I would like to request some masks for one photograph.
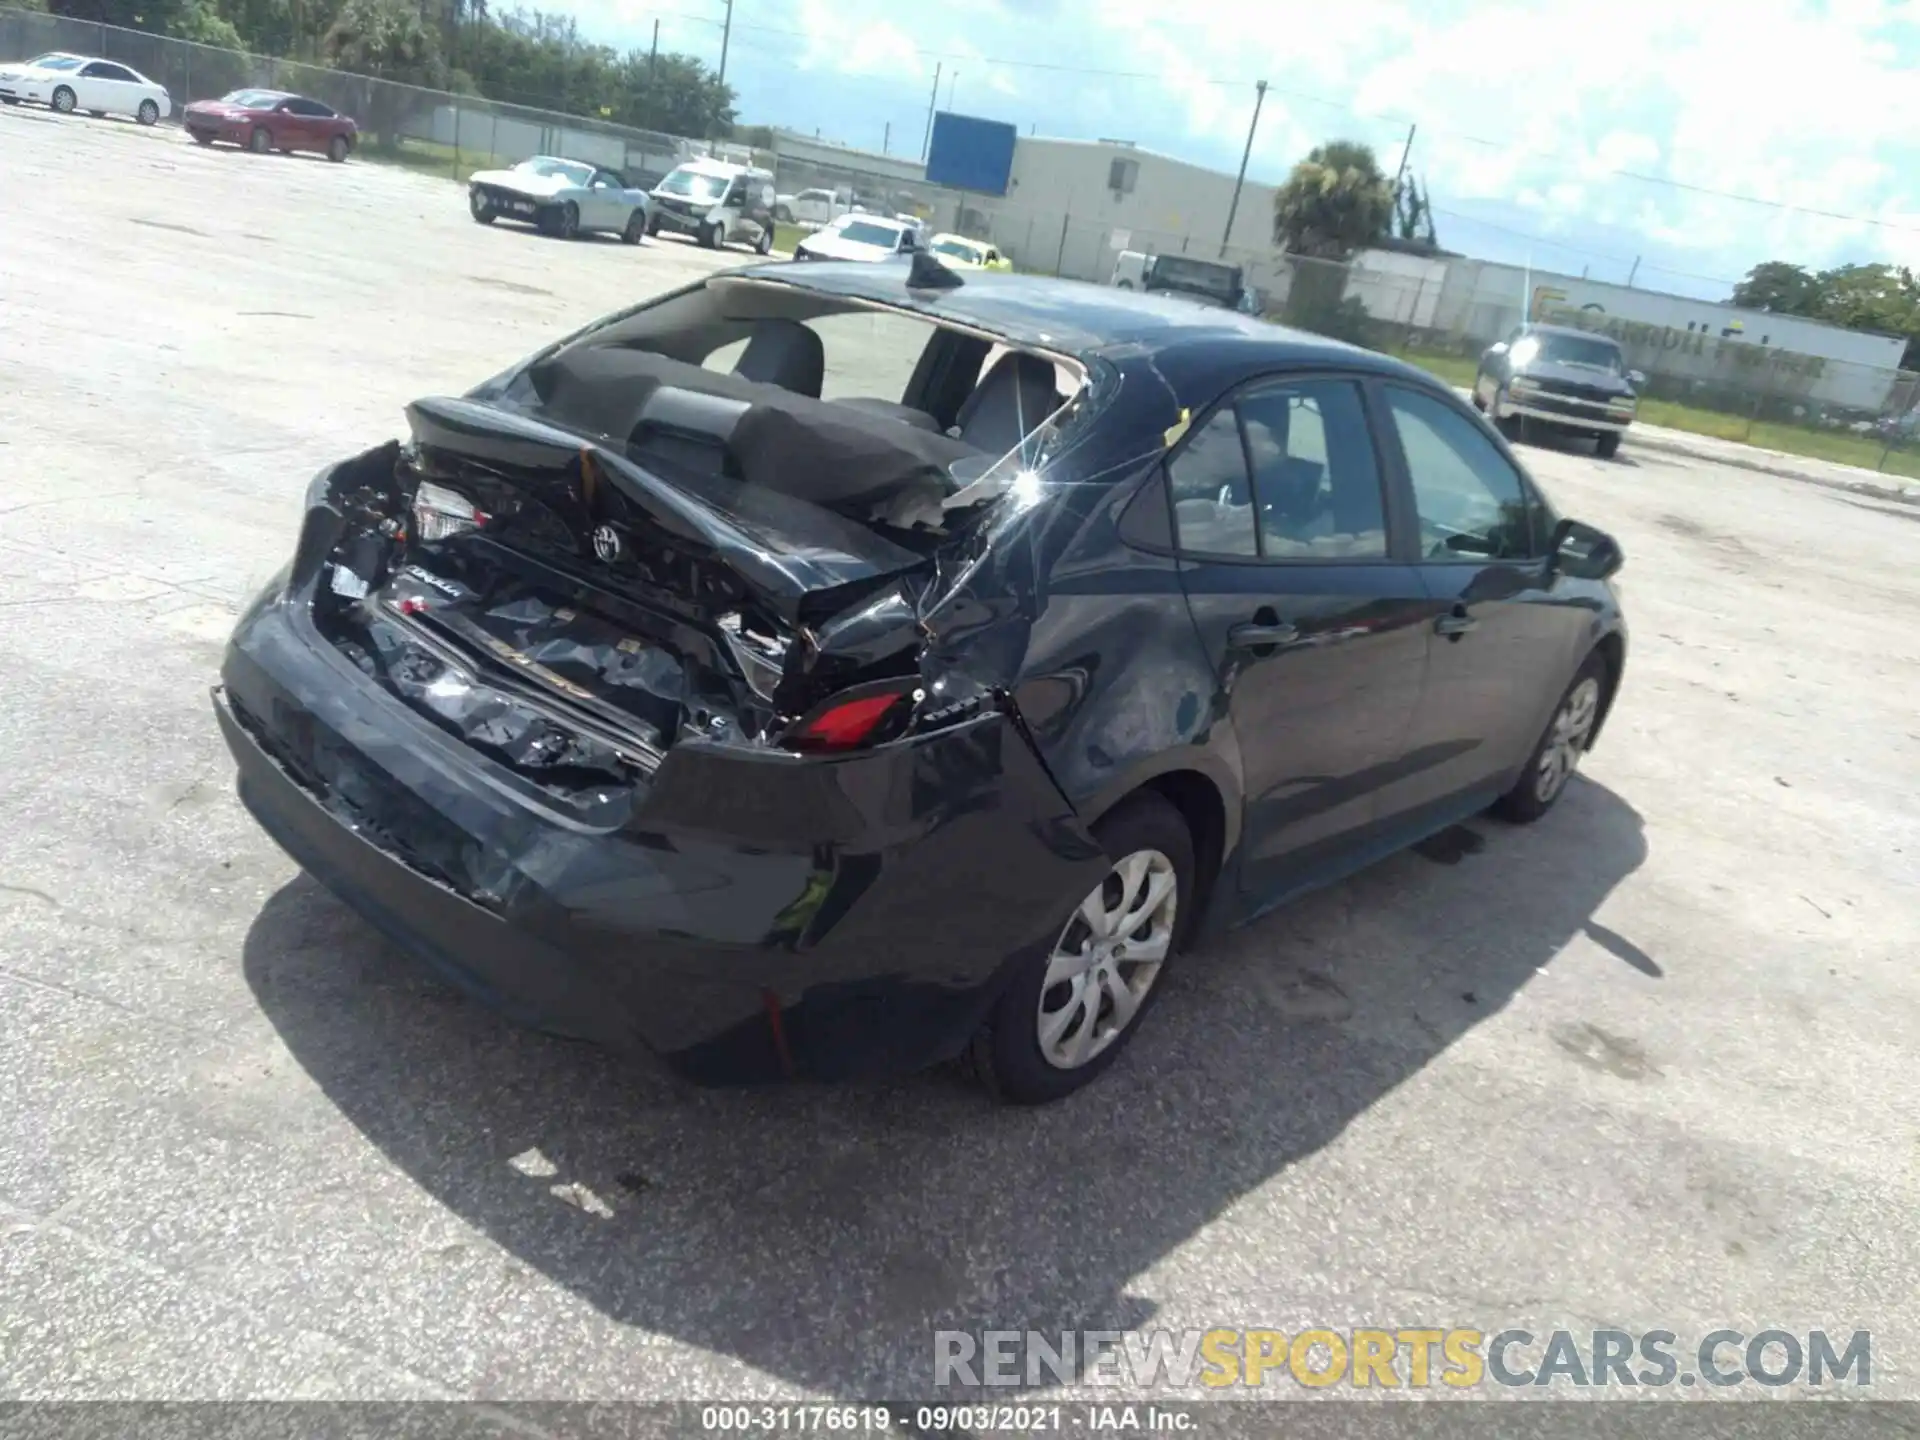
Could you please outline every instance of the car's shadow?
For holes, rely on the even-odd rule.
[[[708,1091],[590,1049],[517,1030],[430,980],[304,875],[270,898],[247,935],[244,970],[258,1001],[298,1061],[356,1128],[426,1190],[504,1249],[619,1321],[729,1356],[822,1393],[928,1395],[936,1328],[1138,1328],[1156,1309],[1128,1285],[1250,1191],[1321,1146],[1510,998],[1579,933],[1655,981],[1661,964],[1592,915],[1647,853],[1640,815],[1605,787],[1577,779],[1554,814],[1530,830],[1477,821],[1186,956],[1129,1054],[1086,1092],[1043,1110],[999,1109],[955,1069],[888,1085]]]

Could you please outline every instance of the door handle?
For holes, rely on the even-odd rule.
[[[1244,622],[1230,628],[1228,635],[1229,643],[1238,648],[1255,649],[1290,644],[1299,638],[1298,629],[1294,625],[1282,622],[1274,623]]]
[[[1475,628],[1479,622],[1468,613],[1465,605],[1456,605],[1451,612],[1438,618],[1434,624],[1435,633],[1456,641],[1463,635]]]

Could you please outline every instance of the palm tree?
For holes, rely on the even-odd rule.
[[[1369,145],[1352,141],[1333,141],[1315,147],[1292,171],[1274,199],[1274,239],[1291,253],[1320,259],[1341,260],[1389,233],[1395,214],[1395,192]]]

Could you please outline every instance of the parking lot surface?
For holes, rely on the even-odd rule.
[[[1557,812],[1529,831],[1479,821],[1184,958],[1150,1024],[1100,1084],[1045,1111],[1001,1110],[948,1070],[893,1085],[716,1093],[511,1027],[425,976],[296,869],[239,809],[207,697],[235,610],[287,557],[303,487],[319,465],[395,434],[407,399],[465,388],[592,316],[749,257],[476,227],[451,184],[374,165],[200,151],[173,132],[9,110],[0,119],[0,220],[0,1394],[15,1397],[926,1397],[936,1328],[1397,1327],[1872,1330],[1874,1395],[1920,1397],[1920,1151],[1914,1073],[1920,1038],[1920,509],[1655,452],[1523,451],[1561,509],[1619,535],[1632,637],[1625,689],[1601,745]]]

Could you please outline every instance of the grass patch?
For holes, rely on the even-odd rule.
[[[1659,398],[1642,399],[1636,414],[1641,423],[1911,478],[1920,478],[1920,448],[1886,450],[1884,441],[1878,437],[1792,424],[1715,411]],[[1451,385],[1464,389],[1473,385],[1477,370],[1476,360],[1456,355],[1392,346],[1385,352],[1423,369]]]
[[[464,184],[475,171],[509,167],[513,162],[505,158],[472,149],[460,148],[406,136],[390,146],[381,146],[370,138],[355,152],[355,158],[366,162],[390,165],[426,174],[433,174]]]
[[[778,222],[775,227],[774,250],[791,254],[795,246],[812,232],[809,228],[789,222]]]

